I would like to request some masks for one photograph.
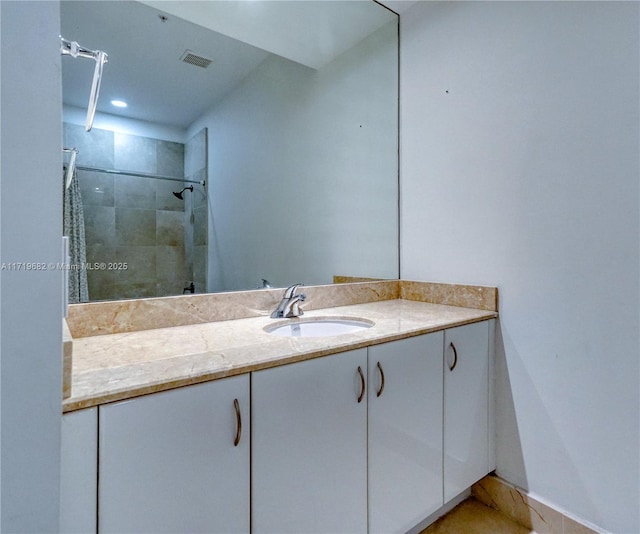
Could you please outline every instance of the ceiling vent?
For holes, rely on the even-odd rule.
[[[199,55],[190,50],[186,50],[182,56],[181,61],[185,62],[192,65],[203,68],[207,68],[212,62],[212,60],[205,57]]]

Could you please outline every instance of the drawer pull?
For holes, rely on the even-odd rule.
[[[381,382],[380,387],[376,393],[376,397],[380,397],[383,392],[385,384],[385,376],[382,368],[380,362],[377,362],[377,367],[380,374],[381,380]]]
[[[361,391],[358,397],[357,402],[359,403],[363,400],[366,390],[365,380],[363,372],[360,366],[358,366],[357,371],[360,377],[361,385]]]
[[[450,346],[454,355],[454,359],[453,364],[449,367],[450,371],[453,371],[457,365],[458,361],[458,357],[457,352],[455,345],[451,341]]]
[[[234,399],[234,407],[236,415],[236,433],[234,441],[234,446],[238,446],[240,442],[242,431],[242,421],[240,409],[238,399]]]

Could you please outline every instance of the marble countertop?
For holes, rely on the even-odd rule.
[[[71,396],[63,401],[63,411],[67,412],[183,386],[286,364],[449,328],[496,317],[497,313],[493,311],[398,299],[306,311],[302,319],[318,317],[363,318],[374,322],[373,327],[356,332],[333,337],[303,338],[280,337],[266,332],[264,328],[278,322],[295,320],[275,320],[264,316],[78,338],[73,340],[73,364],[71,380]]]

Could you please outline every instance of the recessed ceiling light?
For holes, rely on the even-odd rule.
[[[115,100],[111,100],[111,104],[116,107],[125,108],[127,107],[127,103],[125,101],[119,100],[113,99]]]

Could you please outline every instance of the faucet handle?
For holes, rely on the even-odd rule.
[[[286,315],[287,318],[298,317],[304,314],[303,310],[300,307],[300,303],[306,299],[306,295],[302,293],[297,295],[296,295],[291,299],[288,313]]]

